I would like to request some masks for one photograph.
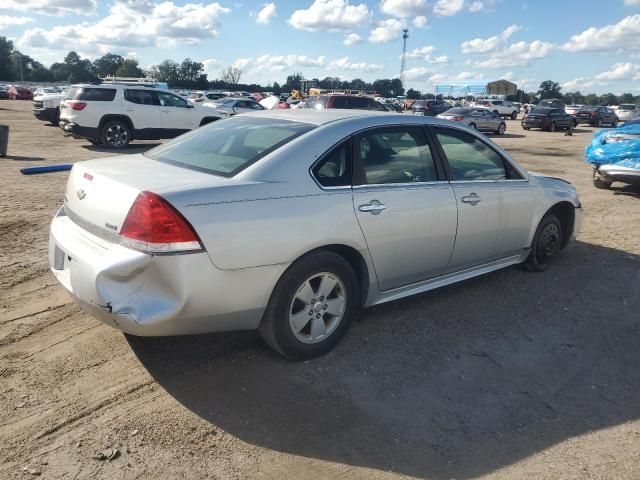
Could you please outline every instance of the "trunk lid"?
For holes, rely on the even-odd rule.
[[[127,155],[76,163],[73,167],[68,180],[65,196],[65,210],[72,220],[87,229],[95,230],[96,228],[114,233],[119,233],[129,210],[140,192],[151,191],[160,194],[165,191],[190,185],[205,184],[214,184],[228,180],[214,175],[171,165],[138,155]]]

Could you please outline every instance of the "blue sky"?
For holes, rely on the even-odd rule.
[[[133,0],[1,0],[0,5],[0,34],[11,38],[20,50],[47,64],[60,60],[71,48],[92,59],[106,52],[136,57],[142,66],[148,66],[169,58],[179,61],[186,57],[204,62],[210,78],[215,78],[225,66],[236,65],[243,71],[241,81],[258,83],[283,82],[288,74],[298,70],[308,77],[336,76],[369,80],[399,76],[403,28],[409,28],[407,67],[405,86],[431,92],[435,84],[473,79],[510,79],[526,90],[536,90],[541,81],[549,79],[561,82],[565,90],[602,93],[640,92],[640,0],[526,0],[388,0],[370,1],[322,0],[273,1],[221,0],[216,2]]]

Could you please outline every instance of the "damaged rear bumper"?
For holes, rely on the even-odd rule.
[[[72,222],[70,218],[62,214],[53,219],[50,232],[49,255],[51,270],[61,284],[69,291],[80,306],[91,315],[106,324],[130,334],[144,336],[178,335],[253,329],[257,328],[272,290],[286,266],[269,266],[238,270],[219,270],[214,266],[206,252],[178,255],[151,255],[127,248],[95,236]]]

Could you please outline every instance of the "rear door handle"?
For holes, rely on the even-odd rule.
[[[372,213],[374,215],[379,215],[382,211],[386,209],[386,205],[382,204],[376,200],[372,200],[370,203],[361,205],[358,208],[359,211]]]
[[[474,192],[466,196],[461,199],[462,202],[472,204],[470,205],[474,206],[481,201],[480,197]]]

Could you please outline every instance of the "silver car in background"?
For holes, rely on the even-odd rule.
[[[527,172],[500,147],[464,124],[426,117],[362,111],[309,109],[266,111],[220,120],[144,153],[75,163],[68,179],[64,205],[51,223],[49,254],[52,273],[87,312],[109,325],[133,335],[153,336],[258,329],[266,343],[285,356],[297,359],[311,358],[331,350],[343,336],[358,309],[391,301],[522,263],[531,271],[544,271],[579,228],[583,211],[575,188],[566,181]]]
[[[474,108],[454,107],[437,116],[442,119],[464,123],[474,129],[485,132],[490,132],[502,135],[506,132],[506,124],[503,118],[489,110],[485,108]]]
[[[640,106],[635,104],[622,104],[618,106],[616,113],[620,121],[624,122],[635,119],[640,117]]]

